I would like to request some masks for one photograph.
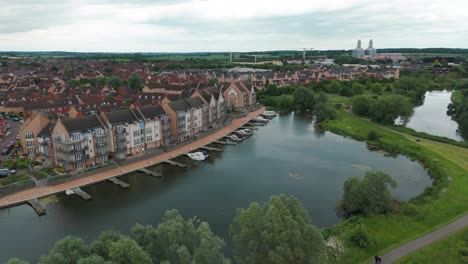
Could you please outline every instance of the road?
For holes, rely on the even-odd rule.
[[[9,132],[8,136],[0,141],[0,151],[4,149],[11,141],[15,141],[18,134],[20,123],[12,120],[13,119],[7,119],[7,124],[8,124],[12,127],[8,130]],[[8,155],[0,155],[0,162],[3,162],[6,158],[7,160]],[[13,149],[12,153],[14,151]]]
[[[466,216],[460,218],[453,222],[433,232],[411,241],[397,248],[388,252],[381,256],[382,260],[382,264],[388,264],[392,263],[405,256],[419,249],[437,241],[446,237],[460,230],[466,226],[468,226],[468,215],[464,215]],[[374,261],[370,262],[374,264]]]

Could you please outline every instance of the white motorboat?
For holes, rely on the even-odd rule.
[[[243,140],[236,135],[230,134],[232,135],[228,135],[227,138],[232,141],[235,142],[239,142]]]
[[[67,195],[72,195],[76,193],[72,190],[69,189],[65,191],[66,196]]]
[[[189,158],[193,159],[191,160],[202,161],[206,159],[206,158],[205,154],[202,152],[195,152],[193,153],[189,153],[187,154]]]
[[[269,120],[262,117],[263,116],[259,116],[252,119],[252,120],[256,122],[260,122],[265,123],[269,122]]]
[[[264,111],[262,114],[262,116],[266,118],[271,119],[277,116],[277,113],[273,111]]]
[[[238,134],[242,136],[246,136],[245,137],[250,135],[251,133],[250,134],[245,131],[241,129],[240,130],[236,130],[234,133]]]

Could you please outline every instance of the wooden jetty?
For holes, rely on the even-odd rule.
[[[35,211],[39,216],[44,215],[46,211],[44,207],[39,203],[38,199],[31,199],[33,200],[28,200],[27,202]]]
[[[217,148],[202,146],[204,147],[200,147],[200,149],[208,150],[210,151],[221,152],[224,150],[221,148]]]
[[[110,178],[107,180],[117,185],[119,185],[124,188],[128,188],[131,186],[127,183],[122,181],[115,177],[111,177],[113,178]]]
[[[230,141],[214,141],[214,143],[216,143],[224,145],[237,145],[237,143]]]
[[[90,195],[82,190],[80,187],[77,187],[70,190],[74,191],[73,192],[81,197],[85,200],[90,200],[92,198],[91,195]]]
[[[247,126],[245,125],[240,128],[247,129],[258,130],[258,127],[253,125]]]
[[[162,162],[175,166],[183,168],[185,168],[188,166],[185,164],[173,161],[169,159]]]
[[[137,170],[148,175],[155,177],[161,177],[162,175],[160,173],[146,169],[147,168],[144,168]]]

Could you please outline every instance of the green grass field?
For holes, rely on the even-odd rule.
[[[468,263],[468,228],[464,229],[444,239],[427,246],[397,261],[397,263],[402,264],[432,263],[461,263]]]
[[[373,238],[374,243],[371,247],[364,249],[359,248],[347,243],[347,256],[343,259],[342,263],[367,263],[373,255],[383,253],[404,243],[434,230],[460,217],[468,212],[468,149],[461,148],[436,142],[422,141],[417,143],[415,137],[408,135],[403,135],[382,127],[343,111],[339,111],[337,119],[324,124],[325,128],[335,133],[351,137],[360,140],[364,140],[372,129],[381,135],[381,145],[387,148],[396,149],[416,159],[425,159],[425,166],[432,168],[438,168],[443,175],[437,179],[437,183],[434,188],[433,195],[424,195],[423,198],[417,200],[417,208],[418,214],[414,216],[408,216],[398,212],[385,215],[371,216],[365,217],[360,215],[357,219],[346,220],[331,229],[332,234],[336,234],[345,241],[357,221],[363,223]]]

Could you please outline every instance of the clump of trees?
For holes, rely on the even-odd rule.
[[[293,197],[289,197],[283,195],[272,197],[269,202],[262,206],[256,203],[252,203],[247,209],[238,209],[232,225],[230,227],[230,231],[233,238],[236,263],[269,263],[273,264],[294,263],[327,263],[328,261],[325,242],[319,229],[311,224],[310,216],[297,199]]]
[[[140,91],[143,89],[144,85],[144,84],[141,78],[137,74],[133,73],[132,73],[128,79],[127,81],[128,87],[135,91]]]
[[[175,210],[169,210],[165,214],[161,223],[156,227],[137,224],[132,228],[129,237],[115,231],[104,231],[96,240],[89,244],[85,243],[81,238],[69,236],[57,242],[47,255],[42,256],[38,263],[43,264],[140,264],[163,263],[179,263],[228,264],[232,261],[223,255],[223,251],[225,244],[223,240],[213,234],[208,223],[195,218],[184,218]],[[296,198],[282,195],[271,197],[269,201],[262,206],[254,202],[246,209],[238,209],[235,217],[230,227],[230,233],[233,240],[236,263],[328,263],[327,248],[324,239],[320,230],[312,224],[308,213]],[[7,264],[27,264],[29,263],[15,258],[10,260]]]
[[[458,99],[453,101],[453,103],[449,105],[449,109],[448,113],[452,115],[453,119],[458,123],[461,134],[466,138],[468,138],[468,89],[467,89],[456,92],[459,93]]]
[[[405,122],[408,120],[413,111],[411,103],[407,97],[400,95],[391,95],[387,96],[383,96],[376,99],[366,96],[358,96],[353,98],[352,103],[353,112],[359,115],[366,116],[370,117],[373,121],[384,124],[393,124],[397,118],[401,118]]]
[[[119,88],[124,85],[124,83],[119,77],[115,76],[112,76],[108,77],[100,77],[96,78],[95,83],[96,85],[101,86],[108,85],[114,88],[115,89]]]
[[[379,171],[376,172],[366,172],[364,178],[360,179],[356,177],[351,177],[346,180],[344,184],[341,205],[342,209],[350,215],[358,213],[366,214],[382,214],[390,211],[392,202],[391,195],[389,187],[396,188],[396,182],[389,175]]]

